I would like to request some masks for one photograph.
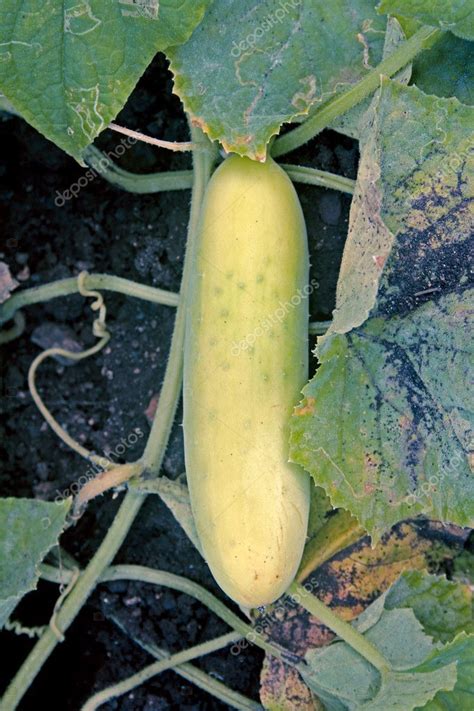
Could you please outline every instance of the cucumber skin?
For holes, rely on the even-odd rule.
[[[289,417],[308,378],[308,298],[300,298],[296,306],[290,302],[308,284],[309,264],[304,217],[293,185],[282,169],[270,158],[264,165],[235,155],[225,160],[211,178],[204,201],[196,250],[196,259],[186,323],[184,362],[184,425],[186,469],[193,513],[205,558],[217,582],[232,600],[247,608],[269,604],[282,595],[293,580],[301,558],[306,537],[309,506],[309,476],[296,465],[288,462]],[[249,347],[237,347],[243,340]]]

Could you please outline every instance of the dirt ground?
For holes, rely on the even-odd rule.
[[[115,189],[98,177],[59,208],[54,199],[84,173],[82,168],[20,119],[4,116],[0,121],[2,151],[0,157],[0,255],[25,289],[84,271],[111,273],[177,292],[180,286],[190,191],[138,196]],[[77,710],[92,692],[123,678],[150,663],[150,658],[117,625],[117,620],[132,635],[173,652],[225,632],[228,628],[199,603],[179,593],[134,583],[118,582],[99,586],[25,698],[21,709]],[[45,401],[64,427],[85,446],[99,453],[114,448],[137,428],[146,435],[150,426],[146,411],[161,385],[173,326],[174,310],[107,293],[108,325],[113,339],[100,354],[72,367],[49,360],[39,370],[38,385]],[[27,327],[21,338],[2,348],[0,495],[52,500],[86,472],[88,464],[59,441],[40,416],[27,389],[27,370],[33,358],[58,331],[84,349],[96,342],[91,333],[92,313],[84,298],[75,295],[26,309]],[[350,197],[322,188],[297,185],[306,218],[312,259],[312,275],[320,284],[310,300],[313,320],[328,320],[334,305],[336,280],[347,229]],[[141,564],[188,576],[224,599],[201,558],[163,504],[150,495],[118,557],[118,562]],[[164,60],[159,56],[139,83],[117,122],[169,140],[187,140],[187,129],[180,103],[171,93],[171,80]],[[154,711],[165,709],[201,710],[228,708],[170,671],[103,708]],[[91,504],[76,526],[66,533],[62,544],[82,565],[87,563],[107,530],[122,497],[105,496]],[[355,177],[358,156],[356,143],[335,133],[325,132],[303,149],[284,159]],[[202,658],[197,665],[235,689],[257,700],[261,651],[252,647],[234,658],[226,651]],[[139,173],[190,167],[190,157],[135,144],[119,161],[123,168]],[[38,625],[48,622],[58,587],[42,582],[37,593],[26,597],[14,615],[25,624]],[[33,644],[27,637],[3,634],[2,685],[6,684]],[[185,470],[179,411],[163,466],[165,476],[175,478]],[[114,149],[120,139],[109,131],[97,143],[104,151]],[[126,461],[139,457],[145,437],[126,449]]]

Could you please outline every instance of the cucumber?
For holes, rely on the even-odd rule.
[[[216,580],[229,597],[244,607],[255,607],[273,602],[289,587],[299,566],[306,536],[309,505],[309,477],[297,465],[288,462],[289,417],[308,378],[308,256],[305,224],[296,192],[284,171],[270,158],[263,164],[236,155],[225,160],[211,178],[203,204],[186,323],[184,362],[184,428],[186,469],[192,508],[203,553]]]

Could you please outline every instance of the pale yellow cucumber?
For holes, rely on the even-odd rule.
[[[307,290],[309,266],[305,225],[300,205],[292,183],[282,169],[271,158],[263,164],[235,156],[226,159],[214,174],[207,189],[199,231],[196,258],[186,330],[184,377],[184,423],[186,468],[193,512],[203,552],[216,581],[234,601],[249,608],[271,603],[285,591],[294,578],[301,557],[306,535],[309,504],[309,483],[307,474],[288,460],[289,419],[307,378],[308,299]]]

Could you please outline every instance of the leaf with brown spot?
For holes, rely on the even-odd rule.
[[[402,572],[409,570],[423,570],[429,567],[435,569],[439,562],[452,559],[462,548],[468,535],[466,531],[454,527],[446,529],[427,521],[419,521],[399,524],[373,549],[370,544],[369,537],[365,537],[336,555],[308,576],[304,583],[308,594],[314,594],[342,618],[351,621],[392,585]],[[323,647],[335,637],[332,633],[290,598],[283,598],[263,611],[254,611],[255,631],[299,657],[303,657],[310,648]],[[271,658],[264,666],[261,678],[261,698],[266,708],[291,710],[291,697],[298,696],[309,704],[309,688],[304,695],[304,682],[289,666]],[[286,675],[291,676],[287,687],[285,681]]]
[[[305,399],[291,426],[291,459],[311,473],[316,484],[324,488],[334,507],[349,510],[376,541],[394,524],[419,514],[464,526],[474,525],[474,479],[468,463],[474,448],[474,401],[472,387],[474,355],[472,337],[474,283],[472,278],[474,171],[472,165],[474,108],[461,105],[457,100],[427,96],[417,89],[385,79],[366,116],[361,139],[361,161],[339,281],[333,322],[327,334],[317,342],[320,368],[303,392]]]

